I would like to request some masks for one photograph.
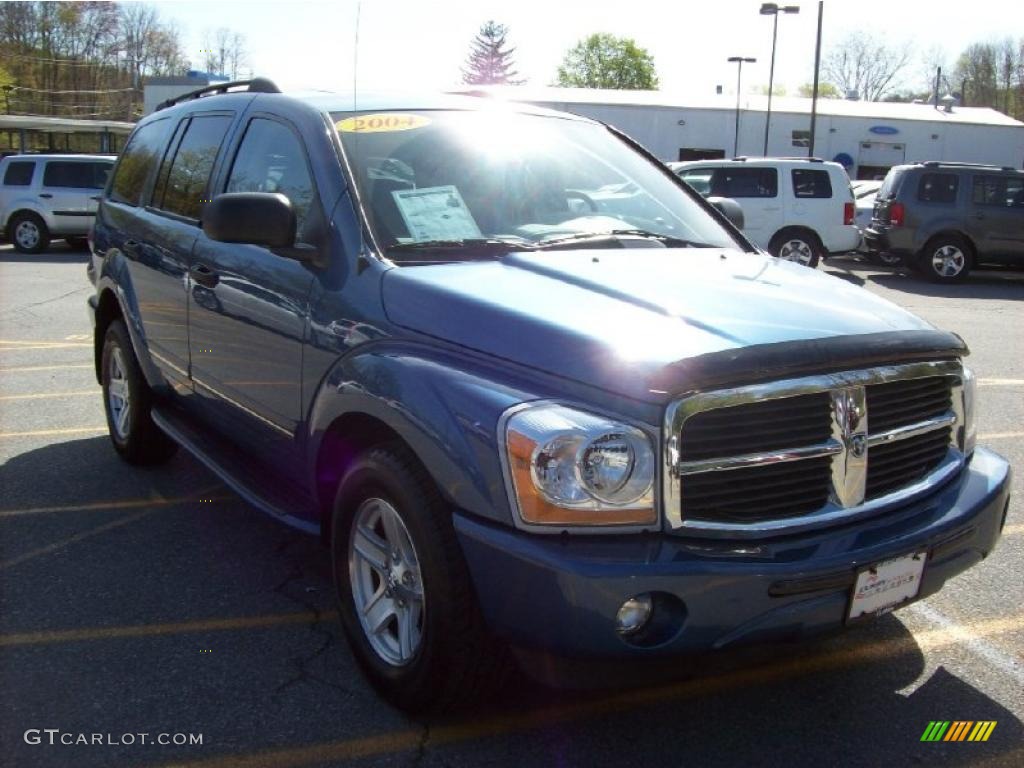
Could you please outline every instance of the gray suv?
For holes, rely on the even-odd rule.
[[[906,265],[934,282],[963,281],[972,267],[980,263],[1003,264],[1024,264],[1024,172],[1007,167],[930,161],[911,165],[896,166],[889,171],[877,196],[871,222],[864,235],[868,248],[874,253],[888,253],[902,258]]]

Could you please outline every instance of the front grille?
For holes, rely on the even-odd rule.
[[[683,506],[692,517],[750,523],[766,519],[796,516],[816,510],[828,501],[830,486],[830,458],[825,458],[738,469],[724,472],[704,472],[683,478],[681,492]],[[779,450],[827,441],[831,433],[830,397],[828,391],[812,394],[721,408],[698,413],[685,422],[680,454],[683,461],[695,461]]]
[[[949,379],[944,377],[926,377],[928,378],[902,380],[866,386],[866,398],[871,432],[876,434],[893,428],[905,426],[947,413],[951,408],[951,391]]]
[[[786,530],[823,514],[834,519],[858,513],[867,503],[893,495],[933,475],[933,481],[948,474],[936,472],[954,454],[962,461],[956,442],[962,416],[962,370],[958,363],[927,363],[818,377],[695,395],[670,407],[668,426],[679,437],[669,445],[670,470],[665,490],[670,524],[696,529],[710,524],[716,530]]]

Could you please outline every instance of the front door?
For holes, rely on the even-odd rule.
[[[200,235],[194,250],[190,296],[190,344],[194,382],[206,416],[216,422],[220,429],[281,470],[298,463],[302,448],[299,427],[303,417],[302,388],[302,356],[309,315],[309,298],[315,277],[309,267],[263,246],[221,243]],[[321,218],[304,145],[291,125],[267,116],[250,118],[220,192],[278,192],[290,198],[297,215],[297,244],[317,245]]]

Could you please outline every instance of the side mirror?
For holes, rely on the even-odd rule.
[[[718,197],[710,197],[706,200],[721,213],[738,229],[742,230],[745,223],[744,213],[740,205],[734,200],[730,198]]]
[[[253,244],[274,248],[288,247],[294,245],[296,234],[296,217],[290,199],[279,193],[245,192],[241,193],[226,193],[219,195],[206,205],[202,213],[202,229],[207,236],[220,242]]]

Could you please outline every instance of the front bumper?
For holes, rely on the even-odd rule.
[[[833,529],[765,541],[725,542],[666,536],[567,537],[530,535],[456,514],[455,525],[485,617],[496,634],[518,647],[578,658],[645,658],[797,638],[843,628],[856,571],[863,566],[922,550],[929,552],[918,599],[934,594],[949,579],[980,561],[992,551],[1004,524],[1009,501],[1010,467],[1001,456],[980,447],[960,475],[925,499],[883,515]],[[644,592],[666,593],[685,606],[678,632],[653,647],[638,647],[623,640],[614,629],[615,615],[624,600]]]

